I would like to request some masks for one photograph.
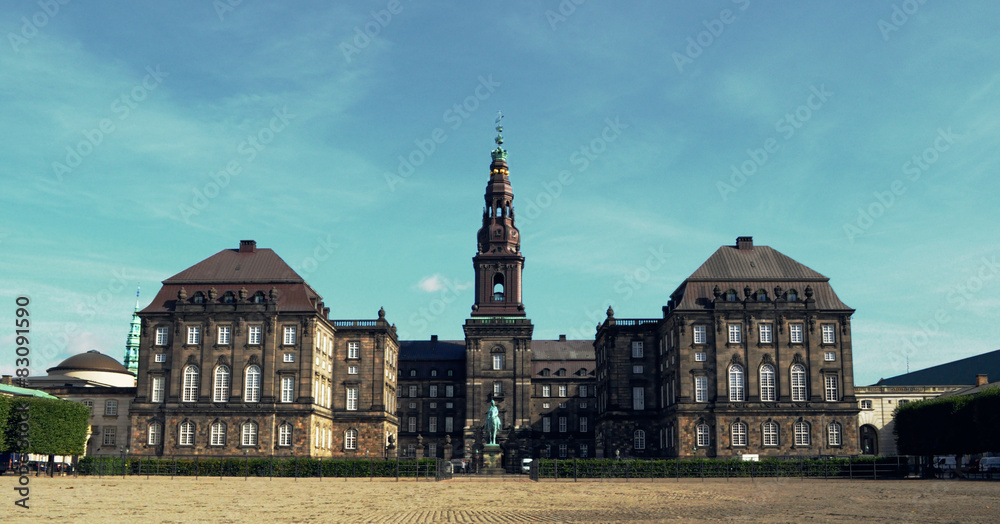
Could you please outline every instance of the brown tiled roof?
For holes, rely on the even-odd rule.
[[[595,360],[595,353],[592,340],[532,340],[531,345],[533,361],[545,360],[550,361],[577,360]]]

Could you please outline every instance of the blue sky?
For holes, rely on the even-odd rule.
[[[853,320],[855,376],[858,385],[912,370],[1000,348],[1000,275],[996,201],[1000,111],[1000,37],[995,30],[1000,4],[968,1],[959,9],[942,2],[766,2],[757,0],[605,3],[577,0],[525,2],[279,2],[204,0],[189,2],[7,2],[0,16],[0,171],[3,183],[0,232],[0,283],[5,346],[12,344],[15,297],[31,297],[33,375],[73,354],[95,348],[121,359],[138,283],[144,307],[164,279],[245,238],[275,250],[323,295],[335,318],[372,318],[382,306],[404,339],[459,338],[472,301],[472,265],[497,111],[502,109],[525,265],[524,300],[538,338],[591,338],[609,303],[620,317],[658,317],[672,290],[719,247],[747,234],[828,276],[843,301],[857,310]],[[11,354],[0,365],[6,375],[15,368]]]

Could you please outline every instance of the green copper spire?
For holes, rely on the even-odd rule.
[[[503,129],[500,123],[503,117],[502,112],[498,110],[498,115],[495,122],[497,134],[495,141],[497,145],[497,148],[491,152],[492,160],[502,160],[506,161],[507,155],[507,151],[502,148],[503,141],[502,132]]]
[[[139,305],[139,287],[137,284],[136,303],[127,340],[124,360],[123,364],[130,373],[137,374],[138,357],[141,326],[141,321],[138,315]]]

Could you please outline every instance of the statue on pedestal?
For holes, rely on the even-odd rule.
[[[499,415],[499,411],[495,404],[495,400],[491,400],[491,404],[488,410],[485,425],[485,430],[487,442],[487,445],[497,445],[496,436],[502,425]]]

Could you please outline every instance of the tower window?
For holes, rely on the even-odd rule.
[[[504,278],[502,274],[498,273],[494,276],[493,283],[493,297],[494,301],[504,301]]]

